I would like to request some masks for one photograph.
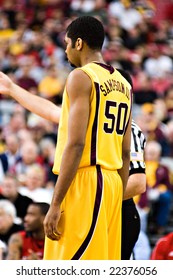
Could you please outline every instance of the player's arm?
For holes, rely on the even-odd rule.
[[[69,75],[66,87],[70,104],[68,124],[68,139],[63,153],[59,176],[57,182],[55,186],[54,193],[51,205],[47,215],[44,222],[45,230],[46,235],[51,239],[58,239],[54,236],[53,232],[57,232],[57,228],[58,222],[60,218],[60,206],[62,201],[65,196],[68,189],[77,171],[81,158],[83,150],[85,143],[86,133],[89,119],[90,109],[90,96],[92,88],[92,84],[90,79],[82,70],[76,69]],[[59,209],[59,211],[56,210]]]
[[[123,184],[123,187],[124,193],[126,188],[129,175],[130,156],[130,152],[131,136],[131,124],[132,118],[130,115],[130,120],[129,120],[127,128],[123,139],[122,148],[122,158],[123,164],[122,168],[118,170],[118,172],[122,180]]]
[[[61,112],[61,108],[57,106],[53,103],[48,100],[41,97],[33,94],[20,87],[16,84],[12,82],[12,81],[8,76],[1,72],[0,73],[0,94],[2,94],[10,96],[23,106],[23,107],[32,112],[50,121],[57,123],[59,123],[60,114]]]
[[[21,258],[22,242],[22,238],[20,234],[16,233],[12,234],[9,240],[8,245],[7,251],[7,255],[6,259],[9,260],[20,260]]]

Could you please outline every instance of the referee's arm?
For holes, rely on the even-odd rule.
[[[130,174],[128,181],[124,195],[123,200],[126,200],[131,198],[137,195],[139,195],[145,192],[146,190],[146,177],[145,173],[135,173],[131,175]]]
[[[126,189],[124,195],[123,200],[126,200],[131,198],[137,195],[139,195],[145,192],[146,190],[146,178],[145,169],[144,154],[144,150],[146,142],[146,141],[145,137],[140,129],[135,123],[136,122],[132,121],[131,142],[131,159],[130,164],[129,177]]]

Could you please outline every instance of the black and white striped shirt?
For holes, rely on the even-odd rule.
[[[146,143],[146,139],[139,126],[132,120],[132,123],[131,128],[132,126],[131,135],[131,150],[129,175],[136,173],[145,173],[145,169],[144,154],[144,150]]]

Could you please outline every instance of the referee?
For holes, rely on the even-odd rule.
[[[140,218],[133,199],[134,196],[142,194],[146,191],[146,178],[145,169],[144,154],[144,150],[146,143],[146,139],[139,126],[132,119],[131,130],[131,152],[129,173],[129,177],[123,199],[122,208],[122,233],[121,256],[121,260],[129,260],[133,251],[134,246],[138,238],[140,231]],[[127,72],[121,69],[117,69],[126,80],[130,83],[133,89],[133,85],[131,77]]]
[[[126,189],[122,206],[122,240],[121,259],[126,260],[130,259],[135,244],[138,238],[140,230],[140,218],[134,202],[133,197],[142,193],[145,192],[146,188],[145,161],[144,163],[144,149],[146,144],[146,140],[144,135],[138,125],[132,120],[131,141],[131,156],[129,173],[129,177]]]

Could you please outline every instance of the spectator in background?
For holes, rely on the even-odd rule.
[[[147,184],[147,196],[149,203],[150,210],[149,215],[149,232],[155,232],[159,234],[163,234],[165,232],[169,217],[173,191],[173,187],[170,181],[170,171],[168,167],[160,163],[161,157],[161,146],[158,142],[154,141],[149,141],[146,146],[145,153],[146,172]]]
[[[17,60],[18,66],[14,73],[16,77],[16,79],[20,80],[24,74],[25,73],[27,73],[27,76],[29,76],[31,82],[29,86],[30,86],[30,90],[34,93],[38,92],[37,91],[37,86],[45,72],[45,71],[44,67],[41,67],[42,65],[39,55],[41,51],[42,50],[38,49],[35,50],[33,42],[34,40],[34,42],[38,40],[37,44],[38,43],[39,45],[39,37],[37,37],[38,32],[34,31],[31,39],[27,41],[24,37],[23,39],[27,45],[28,46],[30,46],[31,50],[33,47],[33,51],[28,50],[27,54],[23,53]],[[43,37],[43,35],[41,34],[42,36],[40,37]],[[43,41],[41,41],[42,43],[43,45]],[[37,54],[35,57],[35,53]],[[25,31],[27,34],[26,30]]]
[[[19,183],[15,177],[14,175],[7,173],[6,174],[3,181],[1,185],[0,194],[0,200],[5,199],[7,199],[12,202],[16,209],[17,218],[19,218],[19,220],[22,224],[23,223],[23,219],[26,214],[26,211],[28,207],[32,202],[32,199],[26,196],[24,196],[20,194],[18,189],[19,185]]]
[[[39,145],[40,149],[40,154],[42,158],[42,165],[44,168],[46,172],[46,185],[50,185],[54,186],[57,179],[57,175],[55,175],[52,171],[53,164],[55,151],[55,144],[53,140],[49,137],[45,137],[40,141]]]
[[[4,152],[6,144],[5,143],[5,142],[4,136],[2,132],[2,127],[0,124],[0,154]]]
[[[3,241],[0,240],[0,260],[3,260],[4,259],[4,255],[6,251],[7,246],[6,245]]]
[[[98,11],[103,11],[101,10],[105,8],[106,1],[104,0],[94,0],[96,1],[88,0],[72,0],[70,4],[70,6],[71,12],[80,15],[82,15],[95,12]]]
[[[151,78],[144,72],[140,72],[135,79],[137,80],[135,83],[136,90],[135,88],[134,91],[134,100],[135,104],[141,105],[145,103],[152,103],[158,98],[157,93],[157,92],[152,89],[151,80]]]
[[[6,156],[4,154],[0,154],[0,182],[1,184],[3,180],[6,172],[7,172],[8,168],[8,162]]]
[[[51,138],[54,142],[56,145],[57,137],[57,124],[43,118],[33,113],[29,113],[28,116],[28,120],[27,122],[28,128],[33,140],[39,145],[39,142],[44,138]],[[61,110],[60,109],[57,105],[57,110]]]
[[[54,26],[54,29],[57,28],[57,21],[55,20],[49,19],[45,21],[43,27],[42,44],[42,48],[40,52],[40,56],[42,61],[42,65],[44,66],[44,76],[46,75],[47,69],[53,65],[60,71],[61,76],[64,74],[61,72],[66,72],[65,69],[64,58],[64,54],[63,50],[60,46],[55,44],[54,39],[53,41],[51,32],[48,27],[50,22],[53,22]],[[58,33],[57,35],[57,41],[58,39]],[[41,82],[42,78],[42,76],[40,80]]]
[[[141,112],[137,115],[135,119],[137,123],[141,128],[145,136],[147,141],[153,140],[158,142],[161,146],[162,148],[162,152],[161,156],[165,156],[169,155],[170,150],[168,141],[167,136],[167,127],[165,123],[164,124],[158,113],[155,109],[155,105],[151,103],[144,103],[141,108]]]
[[[0,200],[0,240],[4,242],[7,246],[9,239],[13,233],[23,230],[23,225],[19,224],[16,224],[15,220],[16,218],[16,211],[15,207],[9,200],[4,199]]]
[[[167,124],[169,120],[168,113],[167,109],[166,104],[163,98],[157,98],[154,102],[153,106],[154,108],[154,112],[156,117],[159,123],[163,124],[164,130],[163,128],[164,134],[166,137],[167,140],[167,136],[168,128]]]
[[[26,215],[24,219],[24,230],[17,233],[14,233],[10,238],[8,244],[7,251],[7,255],[6,259],[11,260],[39,260],[43,258],[44,244],[45,236],[43,224],[44,219],[47,212],[49,208],[49,204],[36,202],[34,203],[33,203],[28,207]]]
[[[24,177],[28,167],[30,167],[32,164],[39,163],[40,158],[39,157],[39,150],[36,143],[32,140],[28,140],[22,145],[20,151],[21,155],[21,159],[16,163],[14,167],[11,171],[12,172],[17,176],[18,180],[22,182],[23,181],[22,177]]]
[[[15,134],[21,129],[26,128],[26,118],[23,112],[13,112],[10,117],[8,124],[4,127],[3,126],[3,131],[4,137],[5,137],[10,134]]]
[[[31,131],[30,132],[29,128],[22,128],[24,129],[20,129],[17,133],[18,142],[20,147],[23,146],[24,143],[28,141],[32,141],[33,139],[33,137]]]
[[[32,77],[31,77],[30,73],[32,66],[29,61],[28,64],[26,60],[26,62],[24,61],[21,65],[22,72],[20,77],[17,80],[17,84],[27,90],[34,91],[38,92],[37,91],[37,84],[36,80]]]
[[[41,96],[55,102],[56,103],[62,103],[62,93],[64,85],[64,84],[60,76],[60,74],[54,65],[50,65],[47,70],[46,74],[45,75],[40,82],[38,86],[38,89]]]
[[[173,62],[171,58],[167,55],[163,54],[161,50],[157,44],[151,44],[149,47],[149,55],[146,59],[144,63],[144,69],[149,76],[154,78],[157,77],[165,77],[165,75],[172,72],[173,70]]]
[[[167,112],[167,119],[169,120],[173,119],[173,85],[171,85],[165,92],[164,97],[164,101],[166,106]]]
[[[167,124],[167,129],[168,127],[167,131],[168,131],[167,137],[170,148],[169,159],[170,157],[172,163],[173,151],[173,119],[171,119]]]
[[[120,26],[123,27],[121,28],[127,31],[132,30],[137,24],[141,23],[142,19],[142,15],[133,7],[132,1],[128,0],[122,0],[118,1],[115,1],[111,2],[108,8],[108,13],[113,16],[118,18],[120,22]]]
[[[33,164],[26,170],[25,177],[24,185],[19,187],[19,192],[23,195],[30,197],[33,201],[39,202],[43,202],[50,203],[52,198],[52,196],[53,188],[46,189],[45,186],[45,170],[42,166],[37,164]]]
[[[11,38],[12,38],[13,34],[14,36],[15,30],[10,26],[10,22],[8,16],[3,12],[1,12],[0,28],[0,38],[1,42],[3,40],[7,40]]]
[[[15,166],[20,159],[20,150],[18,138],[16,134],[11,133],[5,137],[5,141],[6,145],[4,153],[1,154],[1,158],[2,156],[7,162],[7,170],[9,171],[14,169],[15,167]]]

